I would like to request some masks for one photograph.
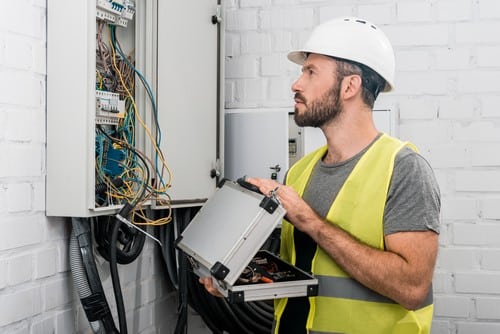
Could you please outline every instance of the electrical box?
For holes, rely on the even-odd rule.
[[[157,0],[92,0],[75,2],[60,0],[47,0],[47,151],[46,210],[48,216],[71,216],[84,217],[115,213],[126,203],[134,202],[141,207],[163,208],[178,205],[200,205],[215,191],[221,150],[219,141],[223,120],[219,111],[222,92],[220,88],[221,68],[220,56],[221,20],[220,5],[217,0],[204,1],[186,0],[174,3]]]
[[[252,177],[270,178],[282,182],[285,174],[288,169],[288,108],[267,109],[234,109],[226,110],[225,117],[225,177],[234,180],[245,175]]]
[[[177,247],[186,253],[196,274],[200,277],[212,277],[216,287],[231,302],[241,302],[279,298],[317,295],[318,283],[317,279],[305,272],[280,259],[270,252],[259,250],[286,213],[284,209],[275,198],[265,196],[255,190],[252,185],[240,180],[237,182],[227,181],[204,205],[183,232],[176,242]]]

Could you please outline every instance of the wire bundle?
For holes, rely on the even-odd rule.
[[[131,220],[134,224],[143,225],[162,225],[171,221],[171,210],[169,209],[166,216],[155,220],[149,219],[143,208],[151,202],[160,207],[170,207],[170,199],[167,191],[171,185],[172,175],[160,148],[161,138],[161,131],[159,127],[157,106],[155,97],[149,84],[142,74],[135,68],[132,56],[124,54],[116,35],[116,26],[107,24],[103,21],[98,20],[96,42],[96,89],[120,94],[120,99],[124,100],[126,111],[117,125],[101,124],[96,125],[96,206],[103,207],[134,203]],[[134,96],[135,74],[139,78],[149,97],[152,107],[154,126],[154,134],[146,125],[137,109]],[[156,159],[152,160],[143,152],[135,147],[136,132],[138,127],[142,128],[151,142]],[[104,32],[106,28],[110,31],[108,43],[104,42]]]

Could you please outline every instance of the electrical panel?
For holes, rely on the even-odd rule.
[[[288,131],[288,108],[278,108],[274,109],[236,109],[226,110],[225,121],[225,177],[235,180],[245,175],[252,177],[271,178],[282,182],[288,167],[288,153],[287,146],[289,136]]]
[[[137,208],[165,208],[181,204],[199,205],[215,191],[221,150],[218,146],[219,131],[222,121],[218,110],[222,93],[219,88],[220,76],[220,5],[214,0],[200,6],[193,0],[188,0],[171,4],[157,0],[95,0],[72,2],[60,0],[48,0],[47,74],[47,148],[46,213],[50,216],[87,217],[114,213],[128,203]],[[194,56],[185,55],[195,50],[185,46],[187,40],[194,45],[205,45],[202,64],[211,70],[192,72]]]

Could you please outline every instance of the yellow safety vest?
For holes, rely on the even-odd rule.
[[[319,282],[319,294],[315,297],[309,297],[310,309],[306,326],[309,334],[324,333],[377,334],[397,333],[402,334],[420,334],[429,333],[433,314],[432,288],[423,307],[415,311],[409,311],[393,301],[365,287],[351,278],[318,246],[310,268]],[[326,220],[340,227],[366,244],[379,249],[384,249],[383,215],[396,155],[405,145],[417,150],[413,145],[383,134],[366,152],[358,162],[340,190],[327,215]],[[307,183],[315,165],[326,153],[328,147],[324,146],[301,159],[288,171],[286,183],[291,186],[302,196]],[[296,258],[293,233],[295,228],[284,219],[282,229],[280,256],[285,260],[295,265]],[[280,318],[288,301],[284,298],[275,301],[275,314],[274,333],[277,333]]]

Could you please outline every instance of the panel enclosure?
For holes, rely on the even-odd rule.
[[[162,148],[172,173],[172,185],[170,193],[173,206],[201,204],[214,193],[217,180],[213,175],[222,173],[218,158],[221,156],[221,133],[217,133],[223,120],[220,110],[221,88],[220,43],[221,25],[217,22],[220,7],[217,0],[185,0],[181,1],[158,1],[158,97],[159,121],[162,132]]]
[[[136,126],[133,141],[135,149],[145,153],[145,158],[157,163],[157,151],[152,144],[152,140],[159,140],[154,120],[158,118],[163,135],[161,149],[168,152],[165,156],[167,165],[172,165],[174,181],[167,194],[173,203],[187,180],[194,175],[204,175],[203,183],[200,176],[197,184],[204,184],[186,195],[182,195],[182,200],[201,201],[215,188],[215,180],[210,175],[210,168],[216,167],[218,150],[216,144],[218,122],[216,111],[220,92],[218,88],[218,42],[220,25],[216,24],[210,35],[198,35],[185,27],[194,20],[191,11],[200,12],[197,16],[204,16],[209,21],[218,9],[217,4],[194,8],[194,2],[180,2],[175,5],[180,7],[175,16],[183,25],[171,25],[167,27],[158,21],[172,21],[172,11],[166,9],[165,2],[156,0],[124,1],[95,0],[72,2],[61,0],[48,0],[47,74],[47,144],[46,215],[51,216],[68,216],[87,217],[114,213],[123,205],[116,201],[102,204],[97,197],[98,174],[96,170],[100,148],[98,127],[114,126],[116,119],[110,112],[117,113],[125,107],[124,102],[105,92],[97,91],[100,81],[96,63],[96,52],[99,48],[95,38],[99,33],[96,17],[108,19],[108,12],[99,9],[110,4],[132,4],[136,14],[126,27],[116,28],[116,36],[120,37],[120,47],[128,51],[135,60],[135,66],[149,82],[152,91],[156,97],[163,93],[156,117],[151,102],[136,75],[135,82]],[[178,96],[188,96],[185,84],[175,85],[185,73],[158,72],[164,53],[157,50],[176,45],[175,41],[159,38],[158,28],[168,29],[168,34],[183,40],[189,39],[193,44],[204,44],[209,38],[214,47],[204,52],[205,58],[213,64],[212,72],[188,73],[202,85],[215,88],[203,95],[192,95],[189,99],[197,99],[199,104],[164,108]],[[193,153],[193,145],[186,145],[185,131],[175,131],[184,126],[185,116],[193,109],[211,118],[192,124],[189,135],[202,134],[197,146],[198,151]],[[120,155],[121,146],[115,144],[111,161]],[[146,123],[144,128],[137,127],[139,117]],[[152,173],[149,183],[159,182]],[[107,25],[103,28],[107,38],[110,29]],[[121,160],[111,166],[120,169]],[[149,201],[142,204],[146,206],[157,203]],[[181,57],[175,66],[185,62]],[[160,83],[162,91],[156,89]],[[185,159],[190,155],[196,159]],[[182,152],[182,160],[177,152]],[[210,153],[200,155],[201,151]],[[168,140],[168,148],[164,145]]]

